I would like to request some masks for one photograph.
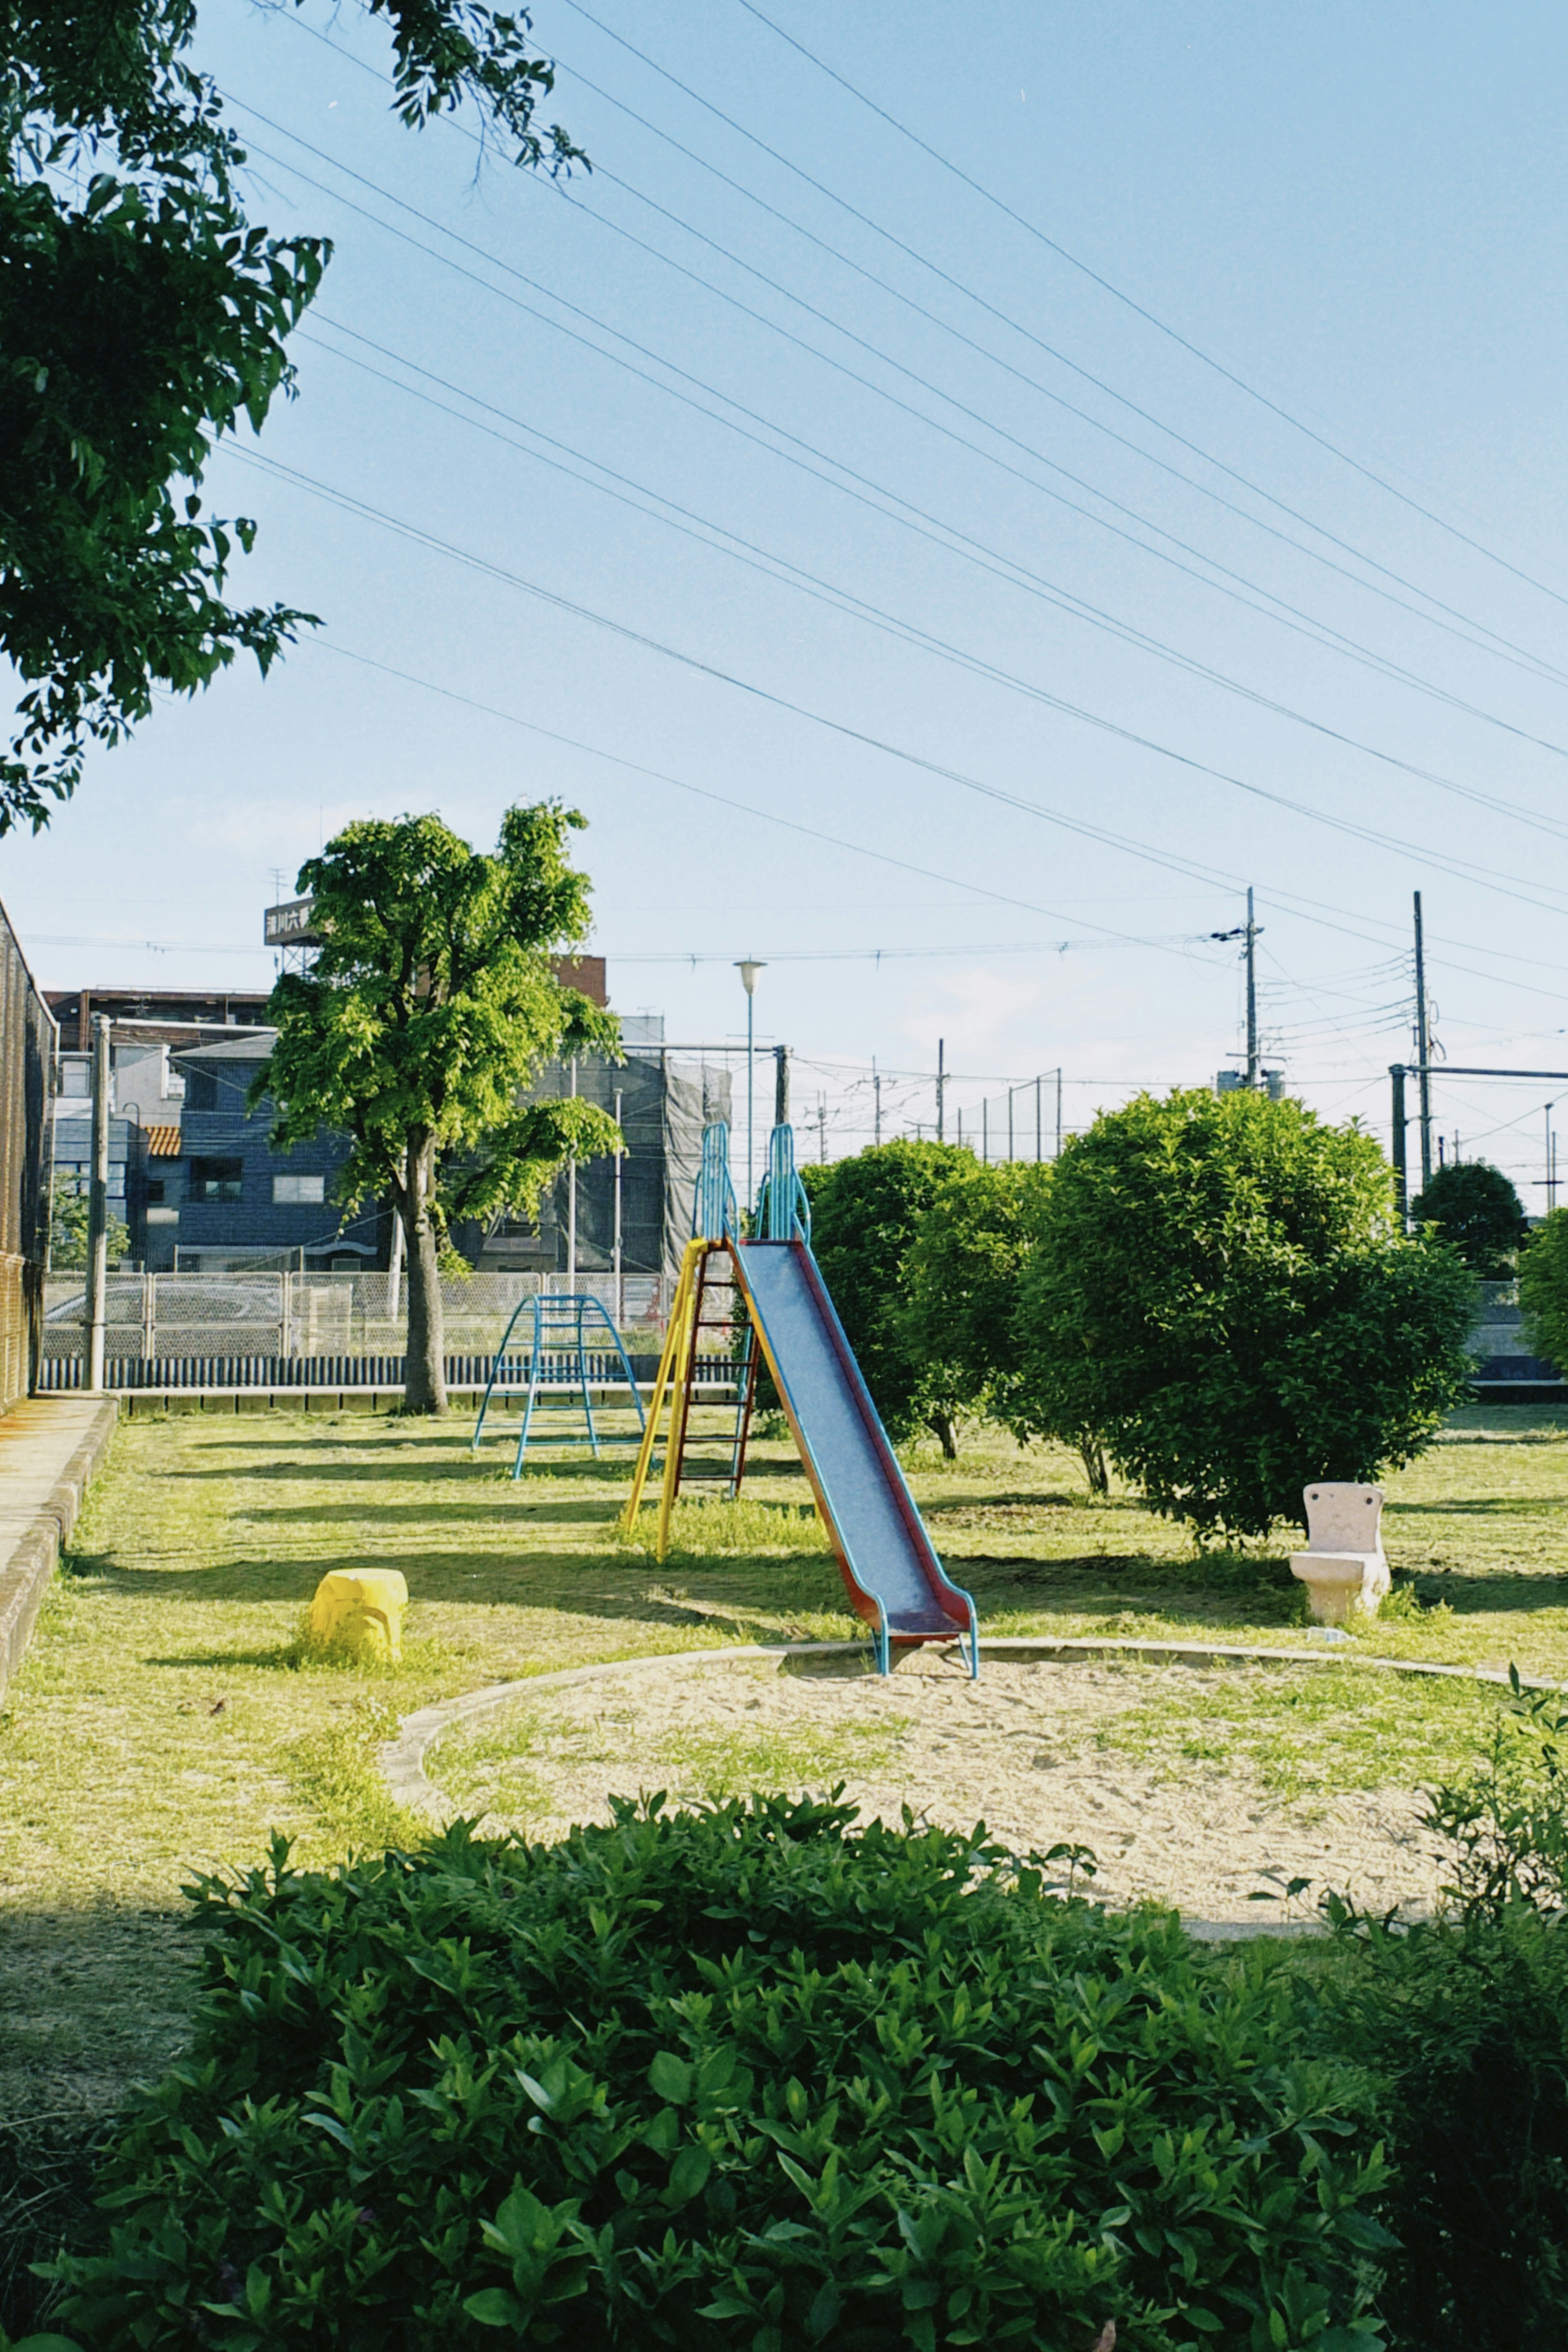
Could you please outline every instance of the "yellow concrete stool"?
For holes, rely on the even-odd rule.
[[[321,1580],[307,1618],[308,1632],[314,1640],[347,1650],[358,1656],[395,1664],[400,1662],[402,1618],[408,1598],[405,1577],[398,1571],[331,1572]]]

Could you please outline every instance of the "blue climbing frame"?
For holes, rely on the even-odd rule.
[[[478,1452],[499,1382],[502,1395],[515,1393],[507,1374],[521,1370],[521,1354],[513,1357],[510,1347],[514,1328],[524,1315],[531,1316],[525,1402],[511,1475],[521,1477],[531,1437],[537,1443],[588,1444],[596,1460],[605,1447],[640,1443],[646,1419],[640,1393],[622,1338],[600,1300],[591,1294],[572,1293],[521,1301],[509,1322],[482,1398],[471,1448]],[[592,1381],[588,1368],[589,1351],[616,1356],[638,1421],[637,1437],[602,1433],[595,1419],[592,1388],[605,1383]],[[582,1429],[545,1433],[534,1426],[536,1418],[581,1411]],[[573,1366],[564,1374],[552,1370],[557,1362]]]

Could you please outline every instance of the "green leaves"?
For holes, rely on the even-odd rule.
[[[620,1800],[610,1826],[579,1828],[553,1847],[481,1843],[462,1824],[417,1854],[384,1853],[321,1874],[272,1866],[196,1890],[206,1958],[197,2059],[183,2063],[139,2103],[107,2175],[115,2240],[104,2257],[67,2263],[68,2324],[109,2345],[181,2340],[195,2305],[219,2345],[399,2341],[458,2347],[500,2330],[536,2342],[657,2343],[971,2347],[1096,2342],[1113,2310],[1128,2341],[1150,2352],[1252,2338],[1280,2312],[1304,2348],[1330,2326],[1355,2330],[1386,2241],[1374,2209],[1384,2177],[1364,2151],[1360,2077],[1279,2063],[1299,2025],[1284,1975],[1204,1951],[1157,1914],[1123,1921],[1043,1891],[1044,1858],[1022,1867],[983,1837],[855,1822],[847,1808],[762,1797],[683,1814]]]

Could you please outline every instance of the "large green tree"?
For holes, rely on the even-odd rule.
[[[955,1408],[1012,1424],[1020,1417],[1023,1363],[1016,1316],[1019,1280],[1050,1179],[1050,1168],[1031,1163],[982,1164],[965,1151],[939,1181],[929,1203],[919,1215],[904,1265],[905,1301],[899,1318],[899,1335],[909,1357]],[[1082,1433],[1075,1433],[1091,1485],[1104,1490],[1103,1455]]]
[[[1477,1278],[1503,1281],[1512,1274],[1517,1253],[1529,1233],[1528,1220],[1515,1187],[1502,1171],[1482,1160],[1450,1163],[1438,1169],[1411,1206],[1412,1220],[1418,1227],[1428,1224],[1455,1247]]]
[[[37,829],[77,783],[89,743],[114,744],[150,710],[156,689],[190,694],[246,651],[266,670],[307,616],[288,606],[231,604],[228,575],[254,525],[205,513],[199,488],[215,443],[246,419],[258,430],[275,397],[291,386],[284,343],[316,291],[330,248],[321,237],[275,236],[247,217],[236,176],[245,160],[212,83],[190,60],[198,27],[197,0],[0,0],[0,649],[16,678],[16,717],[0,741],[0,835],[20,821]],[[526,13],[500,14],[474,0],[359,0],[391,33],[395,110],[410,126],[471,100],[519,163],[568,164],[576,151],[559,127],[542,134],[534,109],[552,86],[552,68],[531,53]]]
[[[801,1172],[811,1202],[814,1251],[856,1357],[888,1433],[897,1443],[923,1427],[936,1434],[945,1454],[954,1456],[959,1401],[950,1363],[926,1355],[903,1319],[910,1302],[910,1256],[921,1219],[948,1179],[974,1164],[967,1150],[934,1142],[899,1140],[871,1147],[826,1167],[805,1167]]]
[[[1207,1531],[1265,1534],[1277,1519],[1302,1519],[1302,1488],[1314,1479],[1364,1480],[1418,1454],[1465,1391],[1473,1282],[1455,1251],[1429,1236],[1406,1239],[1394,1218],[1391,1174],[1375,1140],[1357,1127],[1326,1127],[1300,1104],[1241,1091],[1222,1097],[1196,1090],[1139,1098],[1065,1146],[1040,1208],[1020,1285],[1024,1428],[1096,1431],[1116,1465],[1142,1484],[1154,1507]]]
[[[1568,1366],[1568,1210],[1555,1208],[1544,1218],[1519,1255],[1518,1289],[1527,1336],[1533,1349],[1559,1368]]]
[[[581,944],[588,929],[589,883],[566,859],[567,834],[584,820],[551,803],[510,809],[493,856],[476,852],[434,815],[353,824],[298,874],[323,940],[310,972],[282,974],[268,1003],[278,1039],[255,1096],[275,1104],[274,1142],[284,1150],[326,1129],[347,1132],[353,1145],[338,1188],[346,1206],[389,1196],[404,1226],[409,1276],[405,1412],[441,1414],[447,1409],[439,1257],[449,1223],[510,1207],[531,1213],[561,1165],[616,1149],[619,1130],[603,1111],[581,1099],[521,1101],[545,1065],[574,1052],[617,1050],[618,1024],[556,978],[552,960]]]

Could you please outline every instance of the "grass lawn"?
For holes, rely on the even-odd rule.
[[[178,2044],[185,1999],[178,1888],[192,1871],[254,1862],[279,1826],[313,1860],[406,1831],[375,1780],[371,1753],[398,1713],[489,1681],[679,1647],[856,1632],[788,1445],[761,1444],[742,1505],[683,1510],[680,1550],[661,1567],[615,1532],[629,1464],[562,1458],[512,1484],[499,1444],[475,1461],[465,1418],[436,1430],[361,1414],[209,1414],[137,1419],[122,1426],[0,1719],[0,2119],[98,2109]],[[1309,1646],[1299,1593],[1278,1550],[1195,1557],[1187,1538],[1124,1494],[1091,1503],[1074,1455],[984,1434],[952,1465],[922,1447],[910,1454],[913,1484],[939,1546],[992,1633],[1184,1634]],[[1410,1596],[1363,1638],[1376,1652],[1568,1676],[1568,1413],[1547,1408],[1481,1408],[1462,1414],[1423,1462],[1392,1480],[1384,1541]],[[1096,1737],[1192,1773],[1235,1759],[1275,1788],[1419,1779],[1464,1755],[1487,1705],[1472,1692],[1348,1668],[1310,1678],[1269,1669],[1184,1686],[1167,1672]],[[412,1592],[405,1665],[394,1676],[304,1664],[293,1646],[302,1612],[321,1573],[364,1566],[400,1567]]]

